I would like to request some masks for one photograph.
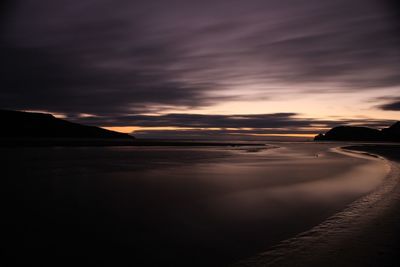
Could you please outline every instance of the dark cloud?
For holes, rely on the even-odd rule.
[[[400,111],[400,97],[396,97],[392,98],[388,97],[383,97],[385,98],[381,98],[378,100],[383,100],[387,103],[378,106],[378,108],[383,109],[381,110],[396,111]]]
[[[141,1],[83,0],[78,2],[41,0],[13,1],[13,5],[7,5],[0,34],[1,78],[0,107],[15,109],[35,109],[66,113],[72,116],[81,113],[89,113],[117,119],[127,114],[136,114],[162,111],[166,108],[182,108],[203,107],[227,100],[273,98],[285,92],[288,98],[297,94],[315,92],[315,88],[328,88],[332,91],[354,92],[400,85],[400,59],[396,20],[398,12],[387,6],[396,2],[369,0],[355,0],[319,1],[315,0],[187,1],[180,0],[162,1]],[[254,117],[245,119],[248,125],[266,124],[265,119]],[[222,124],[217,127],[229,127],[231,120],[213,117],[212,120]],[[155,118],[141,117],[137,120],[151,120]],[[175,118],[186,122],[186,117]],[[251,86],[257,87],[257,91],[252,91]]]
[[[114,117],[71,117],[68,119],[85,124],[99,125],[107,127],[126,126],[131,126],[150,127],[149,129],[139,131],[134,133],[135,135],[151,137],[160,136],[165,132],[165,136],[171,136],[175,133],[175,137],[180,136],[201,136],[206,137],[212,135],[231,135],[242,136],[246,135],[279,134],[315,134],[322,131],[325,131],[333,127],[341,125],[351,125],[366,126],[376,128],[382,128],[392,124],[392,121],[367,119],[361,120],[348,120],[344,119],[328,120],[320,120],[309,118],[301,118],[297,113],[275,113],[271,114],[265,114],[245,115],[241,114],[231,115],[216,115],[182,114],[150,115],[139,115]],[[151,127],[171,127],[176,129],[164,130],[151,129]]]
[[[211,130],[207,129],[187,130],[177,130],[143,130],[135,131],[134,136],[137,138],[169,139],[185,139],[208,140],[275,140],[286,140],[284,139],[293,140],[300,140],[298,139],[306,140],[310,140],[311,137],[292,136],[284,137],[280,131],[279,133],[272,131],[259,131],[249,130],[245,131],[225,130]]]
[[[397,33],[400,35],[400,2],[396,0],[383,0],[382,2],[386,5],[387,9],[387,12],[391,15],[390,18],[396,26]]]
[[[140,115],[113,117],[97,117],[75,118],[69,118],[83,123],[106,126],[122,126],[129,125],[147,127],[184,127],[207,128],[236,128],[240,127],[255,128],[270,128],[293,127],[297,127],[308,126],[310,122],[303,120],[298,120],[293,117],[297,114],[291,113],[277,113],[273,114],[241,115],[211,115],[189,114],[170,114],[154,116],[148,115]]]
[[[77,113],[92,113],[97,114],[110,113],[114,114],[130,112],[150,111],[144,105],[151,104],[194,106],[207,102],[201,92],[201,88],[188,87],[184,84],[167,80],[159,73],[150,73],[138,71],[128,73],[123,71],[110,69],[106,71],[101,69],[96,70],[77,63],[75,59],[61,52],[51,51],[44,49],[33,49],[21,48],[15,49],[7,48],[7,54],[3,54],[2,58],[9,62],[6,68],[2,70],[3,89],[2,94],[3,106],[13,108],[13,103],[17,103],[16,108],[45,109],[57,112]]]

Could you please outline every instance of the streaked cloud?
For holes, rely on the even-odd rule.
[[[344,93],[366,95],[384,88],[400,87],[399,7],[396,1],[358,0],[319,1],[315,0],[257,0],[241,1],[237,0],[189,1],[178,0],[164,1],[139,1],[83,0],[78,2],[41,0],[13,1],[3,13],[3,25],[0,29],[1,79],[0,106],[4,108],[40,110],[64,114],[72,118],[82,114],[91,114],[93,124],[97,116],[99,125],[120,125],[134,121],[143,127],[154,124],[182,127],[192,123],[209,124],[206,120],[211,120],[214,127],[236,127],[239,121],[246,127],[273,127],[286,124],[282,116],[276,124],[281,111],[292,127],[303,127],[305,123],[292,118],[297,110],[276,110],[273,116],[262,114],[240,120],[227,116],[204,117],[190,113],[193,109],[211,110],[222,103],[239,101],[243,102],[283,100],[289,104],[300,97]],[[398,103],[394,102],[380,108],[386,110],[397,110]],[[142,114],[165,114],[165,117],[151,117]],[[340,101],[334,101],[333,97],[326,102],[340,106]],[[179,109],[184,115],[168,114]]]
[[[130,132],[139,137],[185,137],[191,137],[195,138],[204,137],[221,137],[225,136],[232,137],[256,137],[263,138],[276,135],[282,136],[286,135],[311,136],[339,125],[351,125],[366,126],[376,128],[381,128],[386,127],[394,122],[389,120],[357,119],[343,119],[338,118],[329,120],[324,120],[302,117],[295,113],[277,113],[273,114],[259,114],[251,115],[245,114],[223,115],[181,114],[149,115],[136,115],[116,117],[70,117],[69,119],[80,123],[96,125],[101,125],[106,128],[119,131]]]
[[[400,97],[385,97],[377,99],[379,100],[383,100],[385,103],[378,106],[380,109],[390,111],[400,111]]]

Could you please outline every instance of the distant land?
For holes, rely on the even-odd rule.
[[[0,146],[82,146],[264,146],[264,143],[244,142],[240,142],[188,141],[154,140],[142,139],[138,139],[128,134],[107,130],[99,127],[84,125],[57,118],[50,114],[44,113],[28,112],[8,110],[0,110],[0,118],[2,126],[0,133]]]
[[[396,123],[389,127],[381,130],[365,127],[345,126],[341,126],[335,127],[330,130],[324,134],[319,134],[313,139],[316,141],[367,141],[390,142],[400,142],[400,122],[396,122]]]
[[[3,130],[0,133],[0,137],[13,138],[79,138],[102,139],[123,139],[131,140],[135,138],[127,134],[108,130],[93,126],[87,126],[57,118],[50,114],[5,110],[0,110],[0,118]]]

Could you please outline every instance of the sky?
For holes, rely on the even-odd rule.
[[[309,137],[338,125],[359,125],[382,128],[400,119],[400,4],[395,0],[211,0],[151,0],[78,0],[15,0],[2,2],[0,25],[0,108],[7,109],[47,112],[72,121],[124,132],[131,132],[138,137],[163,138],[228,138]]]

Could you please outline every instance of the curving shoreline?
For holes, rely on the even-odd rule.
[[[350,204],[346,209],[334,215],[315,227],[294,237],[281,242],[266,252],[262,253],[255,257],[239,262],[235,266],[340,266],[396,266],[396,253],[399,246],[397,239],[400,228],[396,222],[400,222],[400,216],[397,212],[400,207],[400,163],[388,158],[378,146],[371,150],[364,146],[338,148],[337,152],[353,156],[372,156],[385,160],[390,167],[390,171],[381,185],[374,191]]]
[[[263,251],[281,241],[312,228],[333,214],[341,211],[354,201],[374,190],[382,183],[388,172],[387,166],[382,160],[361,154],[351,158],[331,151],[339,144],[325,144],[291,143],[282,145],[279,149],[257,149],[253,147],[217,148],[213,147],[193,148],[150,147],[146,148],[119,147],[101,148],[37,148],[3,149],[3,171],[7,186],[5,218],[2,222],[6,231],[2,237],[10,252],[20,255],[30,252],[32,248],[46,249],[57,246],[58,251],[67,251],[61,256],[41,256],[35,260],[51,262],[63,257],[70,257],[72,263],[78,260],[80,251],[87,253],[87,259],[96,258],[99,263],[127,263],[146,266],[228,266]],[[19,262],[26,265],[31,258],[25,257]],[[76,253],[68,253],[69,248],[74,248]],[[117,252],[114,247],[122,247]]]

